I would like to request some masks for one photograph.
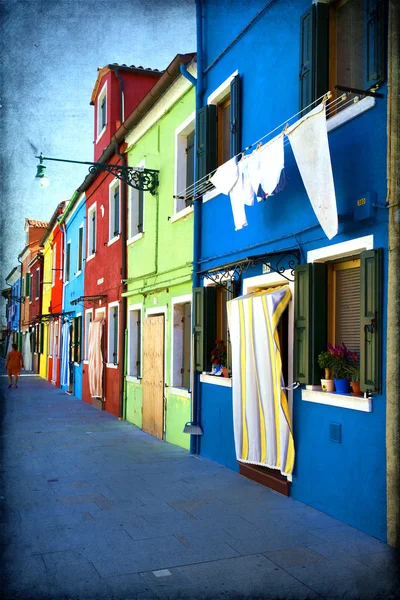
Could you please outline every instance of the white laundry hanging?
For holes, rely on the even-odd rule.
[[[209,179],[214,186],[218,192],[223,194],[228,195],[234,185],[237,181],[239,172],[238,167],[237,161],[237,157],[233,157],[233,158],[226,162],[218,168],[214,175]]]
[[[254,205],[254,190],[251,184],[248,172],[249,160],[250,156],[243,156],[238,165],[238,169],[239,173],[237,181],[230,192],[230,196],[235,228],[236,231],[248,225],[245,210],[245,205],[250,206]]]
[[[326,118],[325,103],[322,103],[287,129],[286,134],[289,139],[302,179],[313,209],[322,228],[328,239],[332,239],[338,232],[338,221],[336,200],[328,140]]]
[[[272,194],[276,189],[280,181],[282,171],[284,168],[284,137],[282,132],[265,145],[255,151],[250,155],[249,160],[248,172],[252,186],[256,193],[258,201],[259,201]],[[263,193],[261,194],[260,185]]]

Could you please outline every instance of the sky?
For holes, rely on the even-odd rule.
[[[86,161],[93,161],[93,141],[94,107],[90,105],[91,94],[97,77],[97,69],[111,63],[115,63],[163,69],[170,63],[176,54],[195,51],[195,0],[120,0],[113,2],[102,0],[0,0],[0,49],[1,53],[0,82],[0,290],[6,287],[5,277],[18,264],[17,257],[25,245],[24,223],[26,217],[48,221],[60,201],[69,199],[87,174],[87,167],[64,163],[46,162],[46,172],[51,184],[48,188],[40,188],[34,180],[38,161],[35,156],[42,152],[44,156]],[[0,324],[6,320],[3,303],[0,307]]]

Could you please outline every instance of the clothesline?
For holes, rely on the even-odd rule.
[[[189,186],[183,191],[176,195],[177,198],[190,199],[194,199],[205,194],[205,193],[214,189],[214,186],[210,180],[217,169],[215,169]],[[331,97],[331,93],[328,92],[311,103],[303,109],[290,117],[253,143],[248,146],[242,151],[235,156],[237,157],[242,156],[245,152],[254,147],[255,147],[278,130],[288,124],[293,119],[313,105],[322,99]],[[344,102],[343,107],[356,102],[360,99],[358,96],[347,100],[348,94],[344,92],[342,95],[328,103],[326,106],[326,116],[329,117],[336,109],[339,103]],[[285,139],[284,143],[285,147],[289,143],[289,139]]]

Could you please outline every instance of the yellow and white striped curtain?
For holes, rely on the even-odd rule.
[[[90,393],[91,397],[102,397],[103,393],[102,379],[103,371],[102,341],[102,337],[104,318],[100,317],[92,321],[89,326],[88,345],[88,372]]]
[[[290,301],[291,293],[288,286],[267,289],[233,299],[228,304],[228,316],[232,353],[232,379],[234,434],[237,460],[246,463],[260,465],[280,470],[283,475],[290,475],[293,470],[295,456],[291,420],[282,372],[282,364],[279,338],[277,328],[281,316]]]

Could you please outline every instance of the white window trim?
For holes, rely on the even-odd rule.
[[[96,145],[104,134],[106,130],[107,126],[108,101],[107,88],[107,80],[101,89],[97,99],[97,108],[96,131]],[[100,104],[105,95],[106,99],[106,124],[99,133],[100,115]]]
[[[176,304],[181,304],[190,303],[191,307],[191,314],[192,312],[192,294],[188,294],[172,298],[171,323],[171,349],[170,372],[170,383],[174,380],[173,374],[174,368],[174,358],[175,354],[174,343],[174,308]],[[180,387],[176,386],[169,387],[169,392],[177,395],[181,395],[187,397],[191,397],[190,393],[188,392],[187,388]],[[190,348],[190,365],[192,360],[192,342]],[[192,321],[191,323],[191,330],[192,328]],[[190,387],[192,384],[190,381]]]
[[[87,237],[86,244],[87,242],[86,258],[86,262],[90,261],[96,254],[97,248],[97,202],[94,202],[88,209],[87,232]],[[95,232],[94,232],[96,237],[95,242],[95,247],[96,249],[94,253],[90,253],[89,245],[90,241],[90,232],[91,222],[90,224],[91,219],[90,216],[93,211],[93,209],[96,213],[96,223]]]
[[[187,188],[186,181],[186,160],[183,159],[186,158],[187,136],[195,130],[195,110],[175,130],[175,148],[174,171],[174,195],[176,196]],[[180,214],[188,208],[193,208],[191,207],[186,207],[180,210],[177,210],[178,199],[174,198],[174,217],[169,218],[171,223],[175,217]],[[180,179],[185,179],[185,184],[179,184]],[[185,173],[184,178],[182,173],[183,169]]]
[[[329,261],[348,257],[366,250],[371,250],[374,246],[374,236],[370,235],[315,249],[307,253],[307,263],[319,262],[323,263]],[[315,386],[306,386],[306,389],[302,389],[302,400],[310,402],[365,412],[372,412],[372,398],[365,394],[364,397],[355,397],[350,395],[327,392],[323,392],[319,389],[315,390]]]
[[[144,235],[144,233],[140,232],[142,233],[139,233],[135,236],[127,240],[126,244],[129,245],[137,241],[143,237]]]
[[[82,222],[78,229],[78,240],[77,265],[77,270],[75,274],[75,277],[77,277],[81,274],[83,269],[84,253],[85,244],[84,243],[84,223]],[[82,262],[81,269],[78,268],[79,267],[78,263],[79,257],[79,232],[82,228],[82,259],[81,257]]]
[[[120,238],[120,233],[115,236],[112,230],[112,218],[113,212],[112,208],[113,194],[114,190],[118,187],[119,191],[119,196],[118,194],[119,200],[119,225],[118,229],[120,230],[121,220],[121,189],[120,180],[116,177],[109,185],[109,235],[108,246],[112,245],[115,242]],[[115,229],[115,223],[114,226]]]
[[[67,274],[67,263],[68,249],[68,245],[72,246],[71,245],[71,240],[70,238],[67,242],[65,249],[65,277]],[[70,260],[69,271],[69,279],[65,281],[64,282],[64,286],[68,285],[71,279],[71,265],[72,261]],[[70,248],[70,258],[71,260],[71,246]]]
[[[128,306],[128,349],[127,358],[128,370],[130,367],[130,358],[131,360],[130,351],[131,343],[130,311],[139,311],[140,313],[141,328],[140,335],[141,333],[140,354],[140,366],[141,364],[140,372],[142,375],[143,345],[142,341],[143,339],[142,331],[143,333],[143,304],[134,304]],[[126,375],[126,380],[130,382],[137,383],[141,382],[142,377],[138,377],[130,375]]]
[[[114,301],[107,305],[108,322],[107,335],[107,359],[106,368],[119,368],[120,350],[119,351],[120,331],[120,325],[119,321],[120,317],[120,305],[119,301]],[[110,361],[110,332],[109,327],[111,326],[112,322],[110,315],[111,309],[115,307],[119,308],[117,312],[118,318],[118,324],[117,347],[117,365]]]
[[[132,204],[132,192],[133,188],[129,185],[128,202],[128,233],[130,237],[127,241],[127,245],[133,242],[142,237],[145,231],[145,206],[146,192],[143,192],[143,231],[136,234],[132,236]],[[144,169],[145,167],[145,160],[144,158],[138,163],[133,166],[137,168]]]
[[[190,399],[191,395],[190,391],[185,388],[175,387],[176,386],[172,386],[168,387],[168,394],[182,397]]]
[[[40,269],[39,266],[36,270],[36,273],[39,272],[39,288],[40,286]],[[35,296],[35,300],[38,300],[40,296]],[[36,277],[35,284],[37,283],[37,275]],[[40,292],[38,291],[40,290],[36,289],[36,293]]]
[[[374,107],[376,103],[376,99],[370,96],[367,96],[357,102],[350,105],[342,110],[331,116],[327,120],[327,131],[330,132]],[[340,104],[336,105],[339,109]]]
[[[221,83],[219,87],[214,90],[207,98],[207,105],[213,104],[215,105],[221,102],[228,94],[230,90],[230,85],[233,80],[238,74],[238,70],[237,70],[229,76],[225,81]]]
[[[186,217],[194,212],[194,206],[193,205],[189,206],[188,206],[181,210],[177,212],[172,216],[170,218],[168,222],[173,223]]]
[[[86,338],[87,317],[88,313],[92,315],[92,322],[93,320],[93,308],[91,308],[85,310],[84,331],[84,350],[83,355],[84,357],[88,356],[88,346],[87,348],[88,342],[88,334]],[[84,364],[88,364],[88,359],[84,358],[83,362]],[[88,331],[87,334],[89,333]]]
[[[232,378],[226,378],[226,377],[210,375],[204,372],[200,374],[200,382],[218,386],[227,387],[231,388],[232,386]]]

